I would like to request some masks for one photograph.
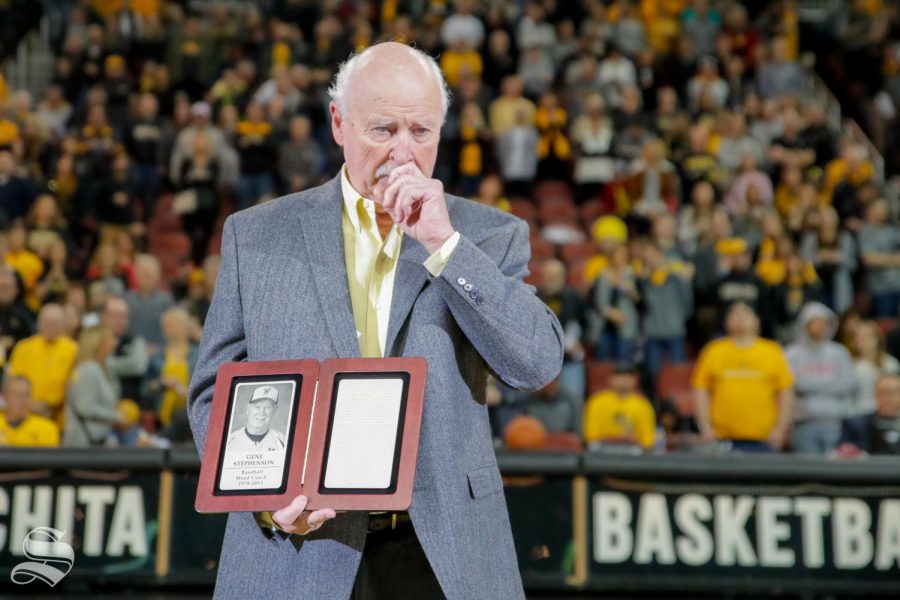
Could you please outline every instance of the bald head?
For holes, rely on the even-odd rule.
[[[552,296],[558,293],[565,287],[566,281],[566,269],[564,263],[557,259],[548,259],[541,266],[540,272],[541,276],[539,285],[541,292],[547,296]]]
[[[441,71],[435,60],[423,52],[404,44],[396,42],[384,42],[373,46],[358,54],[352,56],[341,65],[328,92],[340,111],[345,115],[353,108],[353,104],[362,104],[370,93],[376,97],[383,96],[387,90],[400,88],[419,89],[424,96],[439,98],[442,123],[449,106],[450,95]]]
[[[37,328],[40,335],[49,341],[57,339],[64,331],[65,318],[63,309],[59,304],[51,303],[42,307],[39,313],[38,318]]]

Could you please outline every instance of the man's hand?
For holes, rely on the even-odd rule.
[[[286,507],[272,513],[272,519],[283,532],[304,535],[318,529],[328,520],[336,516],[336,512],[332,509],[326,508],[313,511],[304,510],[309,500],[305,495],[299,495]]]
[[[406,234],[420,242],[430,254],[438,250],[454,232],[446,206],[442,181],[427,178],[414,163],[408,163],[393,169],[390,174],[378,180],[373,190],[373,199],[381,205]]]

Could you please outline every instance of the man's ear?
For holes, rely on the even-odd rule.
[[[329,109],[331,116],[331,123],[333,138],[338,146],[343,146],[343,129],[344,121],[340,111],[334,101],[329,102]]]

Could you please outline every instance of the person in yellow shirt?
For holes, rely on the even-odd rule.
[[[197,348],[190,340],[191,326],[190,315],[184,308],[174,307],[166,311],[161,318],[161,325],[166,344],[151,358],[144,382],[142,395],[158,413],[160,423],[164,426],[168,426],[177,412],[185,410],[188,384],[197,360]]]
[[[480,78],[483,70],[483,62],[480,54],[474,49],[467,45],[466,40],[458,40],[441,55],[440,63],[448,85],[452,88],[457,87],[464,75],[469,74]]]
[[[782,348],[775,342],[758,337],[759,318],[747,304],[738,302],[731,306],[726,315],[725,326],[728,336],[708,343],[701,351],[693,377],[696,402],[696,421],[701,434],[707,440],[719,439],[731,441],[735,450],[754,452],[764,452],[782,449],[791,419],[793,400],[793,377]]]
[[[64,415],[63,406],[67,383],[74,364],[78,349],[76,342],[63,334],[65,321],[63,309],[60,305],[51,303],[44,306],[39,313],[37,327],[38,333],[19,342],[14,348],[9,361],[9,375],[25,377],[31,382],[33,399],[32,410],[42,416],[55,419],[61,429],[64,425]]]
[[[9,376],[4,379],[2,390],[5,403],[5,410],[0,413],[0,445],[6,445],[14,447],[58,447],[60,442],[60,433],[58,425],[49,419],[32,413],[31,409],[32,401],[31,394],[32,386],[28,379],[18,376]]]
[[[646,450],[653,447],[656,428],[655,412],[649,401],[637,392],[637,376],[634,366],[629,363],[622,363],[617,365],[610,381],[610,389],[593,394],[588,400],[585,409],[583,423],[584,442],[588,445],[598,442],[625,442],[636,443]]]
[[[15,223],[9,230],[7,238],[7,251],[4,258],[7,265],[13,268],[20,276],[24,290],[24,301],[26,305],[32,312],[36,312],[40,305],[40,300],[37,295],[37,286],[44,271],[44,265],[40,257],[27,247],[27,240],[28,232],[23,223]]]

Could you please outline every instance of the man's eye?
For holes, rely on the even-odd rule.
[[[379,133],[383,133],[388,134],[390,133],[390,129],[387,127],[375,127],[375,131]]]

